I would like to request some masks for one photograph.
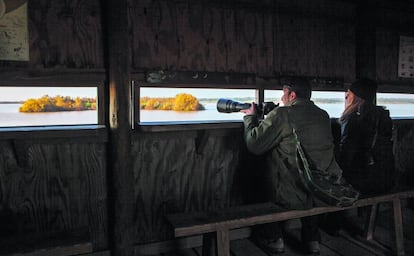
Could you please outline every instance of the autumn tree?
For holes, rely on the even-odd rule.
[[[43,107],[40,101],[39,101],[35,99],[31,98],[26,101],[25,102],[19,109],[20,112],[41,112],[43,111]]]
[[[200,105],[198,99],[192,95],[190,94],[182,93],[176,95],[174,102],[173,110],[176,111],[192,111],[199,110]]]
[[[76,97],[74,102],[73,107],[78,110],[80,110],[84,108],[84,104],[81,98],[80,97]]]
[[[74,100],[66,95],[66,97],[60,96],[51,97],[47,95],[45,95],[38,99],[34,99],[32,98],[25,101],[19,109],[20,112],[46,112],[67,111],[96,109],[96,99],[90,98],[82,98],[78,97]]]
[[[156,98],[144,97],[140,98],[140,109],[151,110],[168,110],[183,111],[187,111],[204,110],[204,106],[200,104],[197,98],[190,94],[183,93],[181,94],[177,94],[175,98],[170,97],[166,98]]]
[[[155,98],[151,98],[153,99],[149,99],[146,103],[145,108],[147,110],[153,110],[158,109],[158,108],[160,104],[159,105],[159,100]]]

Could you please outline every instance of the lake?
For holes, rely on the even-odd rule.
[[[0,127],[27,126],[61,125],[88,124],[97,124],[97,110],[79,111],[70,111],[54,112],[32,113],[22,113],[18,111],[21,104],[0,104]]]
[[[97,124],[97,110],[79,111],[48,112],[46,113],[20,113],[18,110],[21,104],[0,104],[0,127],[29,126],[62,125]],[[204,103],[206,110],[202,111],[184,112],[171,111],[153,110],[141,110],[141,121],[145,122],[158,121],[190,121],[213,120],[242,120],[244,114],[240,113],[219,113],[216,109],[216,103]],[[390,110],[392,117],[414,117],[414,109],[413,104],[390,104],[386,107]],[[339,117],[343,110],[343,104],[319,104],[318,106],[328,111],[331,117]]]

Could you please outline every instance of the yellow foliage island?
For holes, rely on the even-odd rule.
[[[185,111],[196,111],[205,109],[203,105],[199,103],[198,99],[191,94],[181,93],[182,94],[177,94],[175,98],[170,97],[168,98],[156,98],[144,97],[140,98],[140,108],[146,110],[162,110]]]
[[[37,99],[31,98],[25,101],[19,109],[20,112],[32,113],[37,112],[48,112],[71,111],[96,110],[96,98],[83,98],[77,97],[73,99],[67,96],[63,97],[64,96],[59,96],[51,97],[46,95]]]

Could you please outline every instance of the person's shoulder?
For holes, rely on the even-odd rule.
[[[375,110],[381,113],[386,113],[386,114],[388,113],[389,115],[389,110],[384,106],[378,105],[374,107],[377,109]]]
[[[376,106],[377,116],[379,117],[380,121],[390,121],[392,120],[390,114],[390,112],[386,107],[382,106]]]
[[[323,115],[329,118],[329,116],[328,112],[324,109],[315,104],[313,101],[310,101],[310,104],[309,104],[312,109],[313,107],[313,111],[319,112],[320,115]]]
[[[279,106],[273,109],[273,111],[277,113],[288,113],[292,107],[293,106]]]
[[[377,105],[373,105],[368,108],[368,107],[364,109],[363,114],[367,116],[375,116],[380,118],[389,117],[390,117],[390,113],[388,109],[384,106]]]
[[[275,110],[282,111],[287,111],[293,106],[277,106],[279,107],[275,108]]]
[[[289,110],[290,112],[291,106],[279,106],[275,108],[270,112],[269,111],[268,118],[280,118],[288,115]]]

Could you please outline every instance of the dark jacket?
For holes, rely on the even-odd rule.
[[[344,172],[344,177],[356,188],[366,195],[385,192],[391,188],[393,182],[394,164],[394,159],[392,149],[392,121],[389,115],[389,111],[379,106],[369,105],[359,111],[352,112],[348,117],[341,121],[341,132],[340,147],[338,161]]]
[[[297,99],[288,106],[278,107],[270,112],[261,123],[255,115],[247,115],[244,117],[245,135],[245,141],[250,152],[259,155],[264,154],[266,163],[266,177],[268,192],[272,201],[287,209],[304,209],[312,207],[316,204],[313,199],[307,192],[300,180],[296,159],[296,146],[291,123],[294,125],[300,141],[304,149],[308,155],[308,160],[313,167],[331,176],[341,177],[342,171],[335,160],[334,155],[334,148],[330,122],[330,118],[326,112],[315,105],[312,101],[303,99]]]

